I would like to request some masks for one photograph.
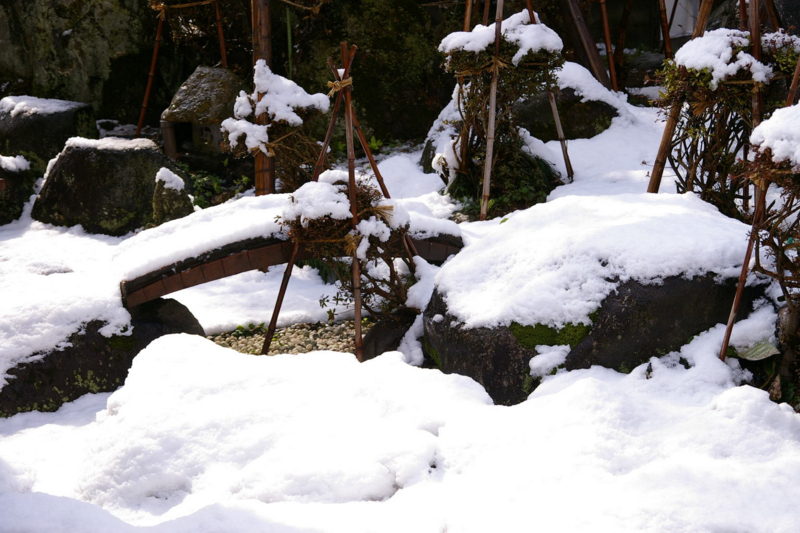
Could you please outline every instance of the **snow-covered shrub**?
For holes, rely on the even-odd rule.
[[[678,192],[693,191],[728,215],[742,218],[736,203],[742,196],[740,184],[729,182],[728,177],[735,169],[737,155],[746,143],[752,127],[752,105],[754,94],[761,92],[764,97],[764,110],[767,115],[783,104],[785,97],[780,84],[774,83],[792,75],[800,49],[800,39],[781,32],[762,35],[762,56],[760,61],[753,56],[749,33],[733,29],[717,29],[686,44],[676,53],[675,60],[667,62],[662,72],[664,90],[660,104],[666,110],[677,104],[683,108],[673,140],[673,148],[670,153],[670,164],[678,175]]]
[[[284,190],[294,190],[309,179],[320,150],[319,146],[305,131],[305,120],[314,112],[327,112],[330,104],[328,97],[320,93],[310,95],[294,82],[271,72],[263,59],[255,64],[254,75],[255,90],[251,95],[241,91],[234,104],[234,117],[222,121],[222,129],[227,147],[236,155],[242,156],[261,151],[274,159]]]
[[[448,184],[450,192],[457,197],[472,200],[480,197],[487,141],[490,89],[494,69],[499,69],[497,103],[490,214],[497,214],[543,201],[558,182],[557,174],[548,163],[523,151],[524,144],[514,117],[513,107],[520,99],[541,93],[554,86],[556,73],[563,63],[561,52],[563,45],[558,35],[544,24],[530,24],[528,12],[523,11],[503,21],[499,58],[494,58],[495,25],[477,26],[470,32],[455,32],[444,38],[438,49],[446,56],[445,69],[463,81],[454,91],[453,102],[445,109],[437,122],[444,135],[450,134],[452,139],[445,150],[435,158],[434,165]]]
[[[301,243],[312,256],[324,262],[336,276],[339,290],[335,298],[336,303],[353,303],[352,256],[358,257],[361,273],[361,290],[363,306],[374,317],[389,314],[405,305],[408,298],[407,290],[414,278],[410,274],[410,259],[405,252],[404,241],[408,232],[410,216],[398,203],[385,199],[380,190],[365,181],[357,180],[355,194],[359,223],[352,228],[352,216],[346,172],[328,171],[321,176],[319,181],[306,183],[291,196],[291,204],[284,210],[280,222],[292,241]]]

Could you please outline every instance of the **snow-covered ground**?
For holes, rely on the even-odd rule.
[[[764,391],[740,385],[743,371],[716,358],[724,328],[719,324],[680,350],[625,374],[598,367],[548,376],[527,401],[513,407],[495,406],[480,386],[468,378],[410,366],[396,351],[359,365],[353,355],[325,352],[267,358],[247,356],[188,335],[162,337],[137,356],[126,384],[114,394],[88,395],[52,413],[28,413],[0,420],[0,532],[395,532],[580,531],[591,532],[796,532],[800,523],[800,418],[786,405],[773,404]],[[119,259],[166,228],[120,238],[88,235],[79,228],[58,228],[31,221],[29,204],[21,220],[0,228],[0,357],[8,363],[33,346],[58,343],[97,305],[112,324],[125,323],[127,313],[116,305],[116,281],[134,263]],[[650,203],[675,207],[673,216],[693,217],[708,210],[690,198],[657,198],[643,194],[663,128],[655,110],[627,107],[628,113],[596,138],[569,142],[576,181],[555,190],[548,203],[501,220],[459,225],[468,249],[497,238],[499,229],[524,232],[546,212],[555,218],[586,204],[598,218],[606,206],[631,203],[630,216],[646,220]],[[209,332],[269,319],[283,266],[264,274],[252,272],[176,293]],[[416,152],[382,160],[381,167],[391,192],[408,211],[444,221],[455,207],[436,192],[443,186],[436,176],[421,173]],[[283,321],[326,320],[318,298],[333,291],[312,268],[293,270]],[[734,329],[733,345],[747,346],[772,334],[776,314],[766,305]],[[680,255],[686,233],[661,232],[659,237]],[[437,267],[427,266],[420,292],[430,292]],[[692,250],[685,262],[719,260]],[[733,229],[725,238],[741,235],[743,253],[746,230]],[[661,192],[675,192],[667,175]],[[253,207],[255,198],[230,203]],[[559,155],[557,142],[544,147]]]

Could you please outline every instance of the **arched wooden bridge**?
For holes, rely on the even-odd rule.
[[[294,243],[273,238],[258,238],[236,242],[198,256],[186,259],[133,279],[121,282],[120,287],[124,307],[130,308],[177,291],[256,269],[266,271],[268,267],[289,262]],[[425,239],[412,239],[417,251],[422,258],[430,262],[441,262],[451,255],[456,254],[463,246],[461,238],[449,235],[441,235]],[[312,259],[311,255],[301,249],[298,259]]]

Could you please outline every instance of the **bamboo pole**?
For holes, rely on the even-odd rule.
[[[342,91],[337,91],[336,101],[332,113],[325,139],[322,145],[320,155],[317,161],[312,181],[317,181],[324,167],[324,162],[327,150],[331,140],[336,120],[344,95]],[[354,44],[350,50],[348,65],[344,69],[344,74],[341,79],[349,78],[349,71],[357,48]],[[328,58],[329,68],[338,75],[338,71],[333,62],[332,58]]]
[[[749,26],[748,17],[747,0],[739,0],[740,22],[740,31],[746,31]]]
[[[162,37],[162,33],[165,15],[162,10],[159,19],[153,55],[144,98],[136,132],[136,138],[140,135],[143,127],[149,99],[153,83],[157,61],[159,48]]]
[[[673,58],[670,34],[670,24],[667,15],[666,4],[665,0],[658,0],[659,4],[661,24],[664,44],[665,56],[668,60]],[[605,3],[605,0],[601,0],[601,3]]]
[[[779,16],[774,4],[774,0],[763,0],[765,6],[770,20],[770,24],[773,32],[777,32],[782,26]]]
[[[798,84],[800,80],[800,60],[799,60],[795,70],[793,78],[787,99],[786,107],[794,105],[796,96],[798,89]]]
[[[287,5],[286,10],[287,31],[288,49],[287,56],[288,54],[288,79],[292,80],[293,76],[293,65],[292,52],[293,50],[292,41],[291,11]]]
[[[356,193],[355,164],[351,86],[342,89],[345,93],[345,114],[347,150],[349,194],[352,215],[351,222],[352,227],[355,231],[358,224],[358,213]],[[361,306],[362,308],[360,266],[356,250],[353,250],[352,267],[354,307],[355,350],[358,361],[363,363],[363,341],[361,329]],[[340,45],[343,65],[347,69],[349,62],[347,44],[343,41]]]
[[[547,91],[553,117],[565,164],[569,181],[573,181],[574,174],[568,152],[567,145],[555,97],[552,90],[548,87]],[[539,24],[534,13],[531,0],[526,0],[526,6],[531,24]]]
[[[261,355],[268,355],[273,337],[274,337],[277,326],[277,322],[288,285],[293,267],[297,259],[300,247],[300,242],[295,242],[292,253],[288,262],[284,273],[276,302],[268,328],[267,334],[261,350]]]
[[[749,4],[750,39],[751,41],[751,55],[759,62],[762,56],[761,51],[761,31],[760,8],[760,2],[756,0],[751,0]],[[752,100],[752,107],[753,109],[752,126],[754,130],[762,120],[764,111],[763,94],[761,90],[757,90],[753,93]]]
[[[222,68],[228,69],[227,55],[223,31],[220,9],[219,4],[219,0],[215,0],[214,4],[216,21],[218,35],[220,46],[221,62]]]
[[[680,0],[674,0],[674,2],[670,15],[668,26],[669,30],[671,31],[678,7],[680,3]]]
[[[480,220],[486,220],[490,193],[490,186],[493,156],[495,131],[497,88],[499,73],[499,66],[495,64],[493,70],[493,74],[490,89],[490,98],[486,152],[484,166],[484,172],[483,187],[480,216]],[[497,3],[495,23],[495,40],[494,55],[495,59],[499,57],[500,45],[500,39],[502,28],[502,16],[503,0],[498,0]]]
[[[272,67],[272,51],[270,34],[271,18],[269,6],[269,0],[251,0],[253,31],[253,64],[262,58],[271,69]],[[255,192],[257,196],[275,193],[275,167],[273,158],[259,150],[255,155]],[[265,112],[255,117],[256,124],[268,126],[270,122],[269,113]],[[264,95],[258,94],[257,99],[259,102]]]
[[[562,0],[566,5],[570,20],[577,34],[583,50],[587,54],[590,70],[595,78],[603,84],[606,88],[611,88],[610,81],[599,55],[593,36],[592,36],[584,17],[578,0]]]
[[[615,92],[619,90],[617,81],[613,50],[611,39],[609,22],[607,9],[606,0],[599,0],[600,2],[602,18],[604,30],[604,38],[606,47],[606,51],[612,87]],[[661,0],[662,4],[665,0]]]
[[[466,0],[466,7],[463,27],[463,31],[466,32],[470,31],[471,27],[471,22],[472,8],[473,0]]]
[[[658,193],[666,164],[667,158],[671,149],[673,137],[676,129],[683,103],[676,103],[670,110],[662,139],[650,179],[647,192],[652,193]],[[696,24],[692,37],[694,39],[700,36],[704,33],[713,4],[713,0],[704,0],[701,5]]]
[[[490,8],[490,0],[484,0],[484,8],[483,12],[482,25],[487,27],[488,23]]]

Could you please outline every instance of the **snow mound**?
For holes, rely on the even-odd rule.
[[[504,40],[517,45],[519,49],[512,58],[512,64],[517,65],[527,53],[535,53],[543,50],[551,52],[561,52],[564,43],[555,31],[541,23],[529,24],[530,18],[527,9],[510,17],[502,22],[501,29]],[[440,52],[447,54],[460,50],[478,53],[493,45],[495,38],[495,30],[496,24],[485,26],[478,24],[474,29],[468,32],[455,32],[448,35],[443,39],[439,47]]]
[[[590,100],[603,102],[615,108],[621,117],[633,122],[634,117],[627,105],[627,96],[621,93],[616,94],[605,87],[584,67],[576,63],[570,62],[565,62],[561,70],[557,71],[557,83],[560,90],[570,88],[585,101]]]
[[[760,151],[767,149],[771,150],[773,162],[778,163],[789,160],[795,171],[800,171],[800,103],[790,107],[777,109],[770,118],[755,128],[750,139],[753,146],[757,146]]]
[[[14,157],[4,156],[0,155],[0,169],[2,169],[11,172],[15,172],[26,171],[30,169],[30,164],[23,156],[19,155]]]
[[[621,283],[633,279],[645,282],[656,282],[664,277],[680,275],[692,276],[710,272],[726,277],[737,276],[748,233],[747,225],[721,215],[716,209],[693,195],[622,194],[608,197],[563,197],[509,216],[507,222],[495,226],[479,241],[467,247],[441,269],[436,279],[437,287],[444,295],[450,311],[469,328],[507,326],[513,321],[526,325],[543,324],[560,327],[567,323],[590,323],[588,315],[598,308],[602,300]]]
[[[83,106],[84,104],[77,102],[53,99],[45,99],[29,96],[8,96],[0,99],[0,113],[8,114],[13,117],[21,115],[25,116],[54,114],[59,113]]]
[[[75,137],[68,139],[65,145],[65,149],[69,147],[116,151],[130,150],[149,149],[158,150],[157,146],[152,140],[143,138],[135,139],[130,139],[114,137],[107,137],[100,139],[90,139],[79,137]]]

